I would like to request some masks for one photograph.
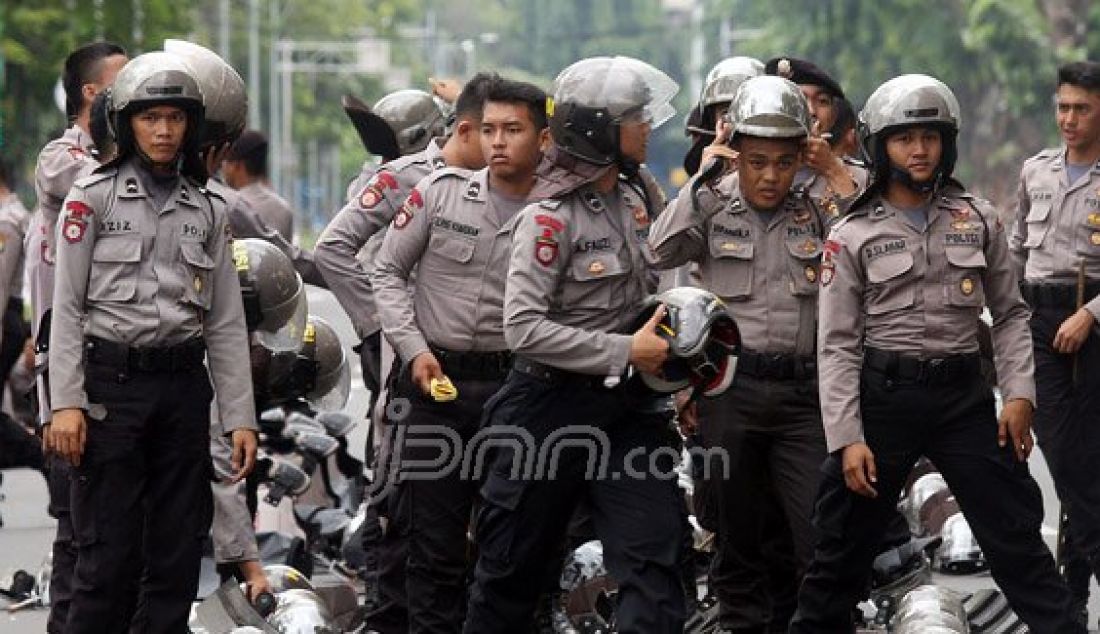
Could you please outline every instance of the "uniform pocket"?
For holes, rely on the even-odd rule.
[[[184,298],[186,302],[194,304],[205,310],[209,310],[212,303],[212,273],[214,266],[214,261],[205,251],[201,242],[185,241],[180,244],[182,258],[185,264],[185,270],[187,283],[185,287]]]
[[[445,235],[437,231],[432,231],[429,241],[429,248],[432,252],[446,259],[461,263],[468,263],[473,257],[476,247],[476,241],[458,237]]]
[[[982,277],[987,265],[984,251],[979,247],[946,247],[945,254],[948,264],[945,277],[945,297],[947,305],[965,307],[975,307],[980,308],[985,302]]]
[[[562,304],[569,307],[605,309],[609,308],[613,284],[611,282],[624,274],[624,269],[615,251],[602,251],[602,252],[575,254],[570,265],[568,279],[564,281],[562,289]]]
[[[131,237],[108,237],[97,239],[93,249],[92,258],[94,271],[89,277],[87,296],[94,301],[129,301],[136,295],[137,277],[137,266],[141,259],[142,241],[140,235]]]
[[[1032,249],[1039,248],[1042,244],[1050,225],[1048,221],[1051,209],[1051,203],[1032,204],[1025,219],[1026,225],[1027,235],[1023,245],[1025,248]]]
[[[812,236],[800,240],[788,241],[786,245],[791,257],[789,261],[791,290],[793,296],[809,296],[816,295],[818,291],[819,265],[822,252],[822,243],[819,238]]]
[[[703,276],[704,286],[723,298],[732,299],[742,299],[750,297],[752,293],[755,245],[750,241],[738,241],[727,237],[715,236],[710,239],[710,253],[712,257],[703,267]]]
[[[867,315],[877,315],[911,307],[914,301],[914,290],[911,282],[905,279],[913,267],[913,256],[907,251],[900,251],[879,256],[869,261],[866,266],[869,285],[866,309]]]

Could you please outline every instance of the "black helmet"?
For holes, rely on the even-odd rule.
[[[693,385],[704,396],[716,396],[724,392],[732,383],[741,346],[740,334],[736,323],[719,297],[708,291],[693,287],[677,287],[646,299],[638,326],[650,318],[659,305],[664,304],[667,311],[656,332],[669,342],[669,356],[659,375],[641,373],[642,379],[652,390],[663,393],[672,393]]]
[[[131,59],[120,71],[111,88],[107,107],[109,124],[117,143],[118,159],[139,151],[133,132],[131,118],[137,113],[152,107],[164,105],[179,107],[187,114],[187,130],[179,152],[183,160],[182,171],[200,181],[206,181],[206,169],[197,155],[205,116],[204,97],[191,70],[179,57],[157,50]]]
[[[264,240],[252,238],[235,239],[232,246],[234,265],[238,274],[244,304],[247,328],[250,332],[255,331],[267,347],[275,351],[294,351],[300,348],[308,314],[304,286],[290,259],[273,245]]]
[[[300,351],[275,351],[260,341],[254,342],[251,353],[253,381],[256,396],[263,406],[268,406],[304,398],[316,409],[326,411],[339,411],[346,405],[350,389],[350,371],[342,345],[335,330],[322,318],[310,314],[302,335]]]
[[[664,73],[650,65],[630,57],[593,57],[576,62],[562,71],[555,80],[553,100],[548,100],[547,107],[551,134],[555,142],[562,150],[585,161],[599,165],[619,164],[629,171],[631,166],[625,164],[619,145],[619,127],[625,116],[640,114],[655,128],[670,118],[675,112],[670,103],[678,90],[678,85]]]

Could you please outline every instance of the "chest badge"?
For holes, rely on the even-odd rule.
[[[817,272],[816,268],[812,265],[807,265],[804,270],[806,280],[811,283],[815,283],[817,279]]]
[[[726,251],[737,251],[742,248],[740,243],[730,241],[726,241],[721,244],[721,250]]]
[[[811,254],[817,251],[817,244],[813,239],[808,239],[800,245],[800,249],[803,253],[807,254]]]
[[[960,285],[960,290],[964,296],[969,296],[973,294],[975,288],[973,280],[968,277],[961,280]]]
[[[193,287],[196,293],[201,293],[203,288],[203,282],[200,276],[195,275],[193,282]]]
[[[1090,226],[1096,227],[1100,227],[1100,213],[1092,212],[1087,217],[1087,221]]]
[[[603,262],[599,260],[594,260],[588,267],[588,272],[594,275],[601,275],[606,269],[606,268]]]
[[[1093,232],[1090,236],[1090,241],[1092,245],[1096,246],[1100,246],[1100,232]]]
[[[964,220],[956,220],[951,223],[951,228],[955,231],[968,231],[974,228],[972,224]]]

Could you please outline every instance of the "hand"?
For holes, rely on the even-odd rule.
[[[1053,346],[1057,352],[1065,354],[1072,354],[1077,352],[1084,343],[1095,323],[1095,317],[1087,310],[1081,307],[1061,324],[1054,339]]]
[[[41,433],[42,440],[43,454],[49,454],[53,449],[53,442],[51,433],[52,425],[48,422],[42,426],[42,435]]]
[[[426,395],[431,395],[431,382],[432,378],[441,380],[445,378],[440,364],[436,357],[430,352],[422,352],[413,359],[411,371],[412,380],[420,389]]]
[[[231,465],[234,471],[231,482],[236,483],[244,479],[254,468],[257,450],[257,432],[251,429],[236,429],[231,434],[232,451],[231,458]]]
[[[656,329],[666,313],[666,308],[663,304],[658,306],[651,318],[637,331],[632,336],[630,361],[638,370],[651,374],[657,374],[664,363],[667,359],[669,346],[668,342],[656,333]]]
[[[428,81],[431,88],[432,94],[450,104],[454,103],[461,91],[463,86],[457,79],[445,78],[438,79],[430,77]]]
[[[79,466],[86,442],[86,423],[83,410],[76,408],[66,408],[54,412],[50,424],[48,448],[75,466]]]
[[[738,152],[729,146],[729,140],[732,133],[732,125],[723,119],[719,119],[715,127],[715,138],[712,143],[705,147],[702,152],[700,162],[700,166],[706,165],[711,159],[720,158],[727,162],[727,169],[735,169],[737,164]]]
[[[698,413],[696,401],[689,401],[693,390],[689,388],[677,392],[674,396],[674,400],[677,412],[677,417],[681,433],[686,437],[698,432]]]
[[[876,489],[872,485],[877,482],[877,472],[873,453],[868,445],[864,442],[857,442],[842,448],[842,467],[846,485],[848,489],[855,493],[868,498],[876,498],[878,494]]]
[[[833,191],[841,196],[846,197],[856,193],[857,186],[841,159],[834,153],[829,141],[831,135],[820,133],[820,124],[815,120],[810,136],[806,140],[804,152],[804,158],[806,165],[827,179],[830,187]]]
[[[266,576],[262,567],[258,561],[253,560],[239,562],[240,570],[246,584],[246,594],[250,602],[254,602],[259,595],[265,592],[274,594],[270,583]]]
[[[1010,439],[1018,462],[1026,461],[1033,447],[1034,443],[1031,433],[1031,426],[1033,415],[1033,408],[1031,402],[1025,399],[1013,399],[1004,404],[998,426],[998,445],[1003,448]]]

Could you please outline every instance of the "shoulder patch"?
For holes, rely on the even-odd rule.
[[[414,187],[411,191],[400,209],[393,219],[393,224],[395,228],[399,230],[404,228],[423,207],[423,198],[419,190]]]
[[[398,190],[398,184],[396,178],[387,169],[383,168],[377,172],[368,180],[367,184],[362,190],[358,199],[358,204],[361,210],[369,210],[374,208],[384,197],[385,190]]]
[[[64,218],[61,232],[66,241],[72,244],[82,242],[90,219],[94,214],[93,209],[85,202],[78,200],[69,200],[64,205]]]

